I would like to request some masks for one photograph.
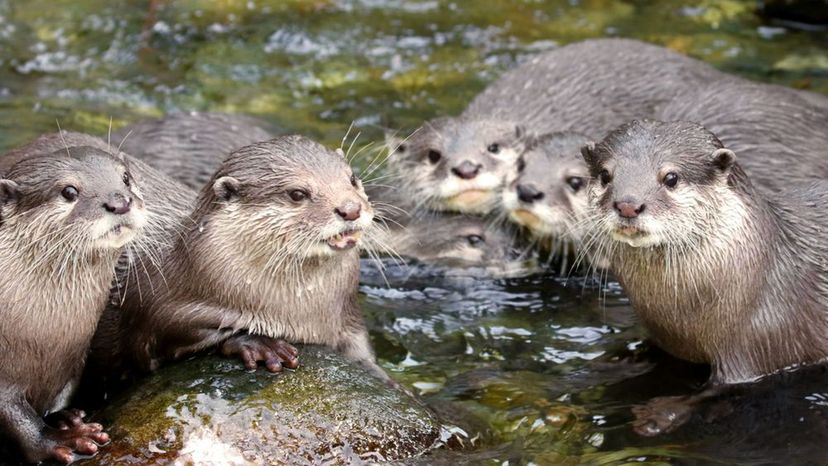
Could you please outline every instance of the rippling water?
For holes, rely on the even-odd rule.
[[[828,33],[823,29],[764,21],[755,14],[755,0],[579,1],[489,0],[444,2],[427,0],[137,1],[0,1],[0,146],[7,148],[56,128],[56,118],[64,128],[105,134],[112,118],[114,126],[173,110],[211,110],[249,113],[337,146],[352,122],[361,134],[357,147],[380,138],[384,128],[412,130],[424,119],[461,110],[475,94],[503,70],[536,53],[580,39],[608,35],[640,38],[679,50],[737,74],[828,93]],[[387,282],[367,263],[361,290],[367,318],[380,359],[395,378],[423,395],[442,413],[469,430],[483,433],[473,441],[480,449],[460,457],[445,453],[425,462],[454,463],[465,460],[515,464],[611,464],[647,462],[776,464],[798,462],[825,463],[827,399],[822,371],[780,377],[704,411],[678,432],[654,439],[639,438],[630,430],[630,406],[656,396],[690,393],[705,381],[706,369],[673,361],[648,345],[618,284],[573,277],[567,280],[550,273],[523,278],[493,279],[391,267]]]

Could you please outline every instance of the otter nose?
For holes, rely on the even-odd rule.
[[[614,203],[614,207],[617,211],[621,217],[630,219],[635,218],[644,211],[645,207],[644,203],[639,203],[635,201],[625,200],[624,201],[616,202]]]
[[[472,179],[477,176],[479,172],[483,165],[473,163],[473,162],[466,160],[459,165],[451,169],[452,173],[459,177],[463,179]]]
[[[121,194],[116,193],[111,195],[109,200],[105,202],[103,206],[105,210],[113,214],[118,215],[122,215],[128,213],[131,209],[132,202],[133,202],[131,197],[127,197]]]
[[[532,203],[543,198],[544,197],[544,193],[538,190],[534,185],[530,184],[518,184],[516,188],[518,194],[518,198],[522,201],[528,203]]]
[[[336,214],[343,218],[344,220],[349,221],[357,220],[360,216],[361,211],[361,207],[359,203],[351,202],[347,202],[344,204],[336,208],[335,209]]]

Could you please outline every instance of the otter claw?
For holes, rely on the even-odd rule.
[[[65,464],[70,464],[76,461],[93,456],[98,453],[99,447],[109,443],[110,437],[103,431],[103,427],[97,423],[83,423],[81,418],[77,418],[83,411],[73,410],[57,413],[51,419],[61,418],[57,422],[60,427],[46,427],[43,433],[43,437],[52,444],[49,453],[50,457]]]
[[[281,372],[284,367],[293,369],[299,366],[297,349],[285,341],[257,335],[240,335],[231,338],[222,344],[221,351],[225,356],[237,356],[241,358],[243,363],[248,370],[256,370],[260,362],[264,363],[265,367],[269,372],[276,373]]]

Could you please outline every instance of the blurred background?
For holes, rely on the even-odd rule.
[[[67,128],[105,133],[111,116],[116,127],[138,118],[175,110],[215,110],[255,114],[291,130],[306,133],[330,143],[338,142],[351,122],[366,128],[368,137],[380,136],[379,127],[414,130],[424,118],[460,111],[473,96],[502,71],[530,55],[573,41],[600,36],[632,37],[660,44],[709,62],[722,69],[746,76],[828,93],[828,37],[823,26],[762,16],[762,3],[756,0],[552,0],[483,0],[449,1],[421,0],[1,0],[0,11],[0,145],[3,149],[55,128],[56,117]],[[828,4],[823,0],[799,0],[812,9],[770,8],[774,15],[802,20],[828,21]]]
[[[742,76],[828,93],[828,38],[825,0],[805,1],[806,9],[764,7],[755,0],[555,0],[487,0],[445,1],[423,0],[141,0],[0,0],[0,148],[5,149],[57,129],[56,119],[63,128],[105,135],[112,119],[113,127],[172,111],[201,110],[247,113],[337,147],[352,122],[362,134],[357,146],[381,139],[384,127],[412,131],[425,119],[460,112],[474,95],[505,70],[532,55],[571,42],[598,36],[632,37],[666,46]],[[475,452],[425,458],[423,464],[471,462],[502,464],[710,464],[769,464],[824,463],[828,429],[828,407],[824,374],[804,381],[777,381],[695,420],[674,434],[648,440],[632,434],[630,406],[660,395],[693,393],[705,380],[707,370],[677,362],[648,347],[618,284],[550,274],[516,279],[413,276],[410,270],[386,271],[389,283],[367,263],[361,286],[363,307],[381,363],[401,383],[427,398],[439,411],[477,436]]]

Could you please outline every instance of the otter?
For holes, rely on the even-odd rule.
[[[673,355],[693,362],[710,364],[712,371],[708,390],[694,396],[653,400],[649,405],[637,408],[636,431],[651,436],[675,428],[687,419],[693,405],[732,384],[746,383],[789,367],[823,361],[828,354],[828,217],[822,207],[828,202],[828,182],[819,179],[798,181],[784,190],[773,192],[756,188],[731,151],[714,134],[696,123],[647,121],[627,123],[596,144],[584,146],[583,155],[593,178],[589,192],[593,232],[653,341]]]
[[[143,161],[194,190],[199,190],[208,182],[223,160],[230,152],[254,143],[269,140],[282,131],[272,127],[267,123],[256,118],[244,115],[207,112],[170,113],[161,118],[141,121],[122,128],[112,134],[113,144],[118,145],[126,153]]]
[[[522,126],[505,121],[491,120],[480,118],[440,118],[427,123],[405,140],[388,137],[387,144],[392,152],[388,158],[388,166],[408,197],[416,200],[414,207],[418,209],[471,214],[490,214],[498,205],[498,194],[508,173],[531,139]]]
[[[401,256],[429,264],[458,268],[482,268],[495,271],[511,265],[523,258],[524,254],[516,241],[516,233],[510,229],[494,225],[482,217],[462,215],[430,215],[412,219],[402,228],[390,231],[388,244],[393,244],[396,252]]]
[[[390,138],[390,148],[400,147],[389,159],[389,168],[412,198],[423,199],[423,205],[431,209],[458,211],[469,213],[488,213],[497,203],[484,202],[490,198],[480,194],[496,183],[491,178],[502,179],[509,170],[493,169],[482,160],[474,160],[465,151],[473,147],[477,156],[508,129],[519,126],[524,134],[542,134],[564,131],[580,132],[593,140],[601,139],[607,132],[635,118],[661,118],[659,112],[678,95],[691,92],[717,82],[760,85],[769,92],[790,93],[811,104],[826,109],[827,98],[819,94],[788,89],[776,85],[756,83],[724,73],[703,62],[661,47],[629,39],[608,38],[587,40],[567,45],[536,56],[504,74],[475,97],[458,117],[443,117],[427,122],[405,142]],[[470,182],[462,176],[483,178],[485,174],[489,181]],[[703,103],[714,103],[728,96],[720,94]],[[469,195],[455,197],[469,189]],[[459,167],[468,159],[465,170]]]
[[[358,302],[359,250],[363,234],[371,234],[373,211],[360,182],[342,155],[302,136],[286,136],[244,147],[230,154],[199,193],[194,193],[138,160],[133,164],[157,199],[156,223],[134,249],[134,253],[118,271],[119,286],[114,305],[95,337],[96,355],[115,355],[114,359],[98,361],[97,366],[110,373],[122,366],[148,372],[163,362],[217,346],[226,355],[239,355],[250,370],[262,362],[270,372],[298,366],[296,349],[281,340],[328,345],[371,370],[380,379],[391,381],[376,363]]]
[[[608,265],[604,258],[593,257],[585,248],[582,240],[583,224],[588,215],[587,185],[591,176],[580,154],[580,148],[591,141],[587,136],[573,132],[556,132],[539,137],[519,159],[515,169],[507,180],[507,187],[503,190],[501,199],[503,215],[527,231],[532,244],[550,255],[550,259],[560,259],[562,272],[566,270],[569,263],[570,254],[582,254],[589,257],[591,267],[603,269]]]
[[[83,422],[84,412],[64,407],[77,385],[98,320],[104,310],[117,261],[123,246],[139,234],[148,217],[142,195],[131,175],[129,163],[105,150],[83,144],[46,144],[49,139],[60,140],[60,135],[47,135],[4,155],[0,160],[0,336],[4,348],[0,357],[0,428],[15,440],[28,461],[56,460],[67,464],[98,451],[110,439],[100,424]]]

